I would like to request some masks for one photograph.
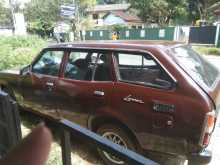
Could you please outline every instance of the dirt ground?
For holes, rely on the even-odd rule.
[[[71,156],[72,164],[75,165],[103,165],[102,161],[100,159],[97,154],[95,149],[90,148],[85,144],[84,144],[79,141],[75,141],[77,142],[73,142],[72,147],[72,152]],[[47,165],[62,165],[61,148],[59,144],[59,142],[55,141],[52,144],[51,153],[50,151],[49,159],[47,163]],[[27,136],[30,132],[31,131],[30,127],[34,127],[26,124],[28,123],[24,122],[22,122],[22,135],[23,137]]]

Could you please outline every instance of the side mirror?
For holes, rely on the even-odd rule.
[[[25,67],[20,70],[20,75],[22,76],[29,75],[31,66],[29,65]]]

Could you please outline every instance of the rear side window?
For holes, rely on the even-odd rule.
[[[58,76],[60,67],[64,53],[63,51],[45,51],[41,56],[33,65],[32,70],[33,73],[43,74],[45,75]]]
[[[162,68],[150,55],[146,54],[121,53],[119,53],[121,52],[115,53],[115,58],[117,62],[117,70],[118,76],[121,81],[131,82],[145,85],[155,87],[167,88],[171,86],[172,80]]]
[[[145,66],[143,67],[150,66],[156,66],[156,64],[153,60],[153,59],[146,58],[142,55],[138,55],[134,54],[134,55],[122,53],[121,52],[118,56],[119,61],[119,65],[123,65],[127,66],[125,65],[134,66],[141,66],[139,67]]]

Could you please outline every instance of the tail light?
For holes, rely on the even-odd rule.
[[[213,132],[215,124],[216,118],[214,110],[213,112],[207,114],[207,133],[209,133],[209,134]]]
[[[215,111],[214,111],[207,113],[205,119],[203,127],[203,132],[201,137],[200,144],[202,146],[207,146],[209,143],[210,137],[212,133],[214,130],[216,120],[216,116]]]

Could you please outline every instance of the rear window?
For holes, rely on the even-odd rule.
[[[170,89],[172,86],[172,80],[170,77],[162,68],[151,56],[147,54],[131,53],[115,52],[116,61],[117,67],[118,78],[122,81],[132,83],[143,85],[151,87],[166,89]]]
[[[210,87],[213,85],[219,74],[219,71],[211,64],[205,59],[201,56],[189,46],[182,46],[180,47],[172,48],[173,54],[178,64],[190,75],[193,80],[202,85],[204,84],[209,87]]]

